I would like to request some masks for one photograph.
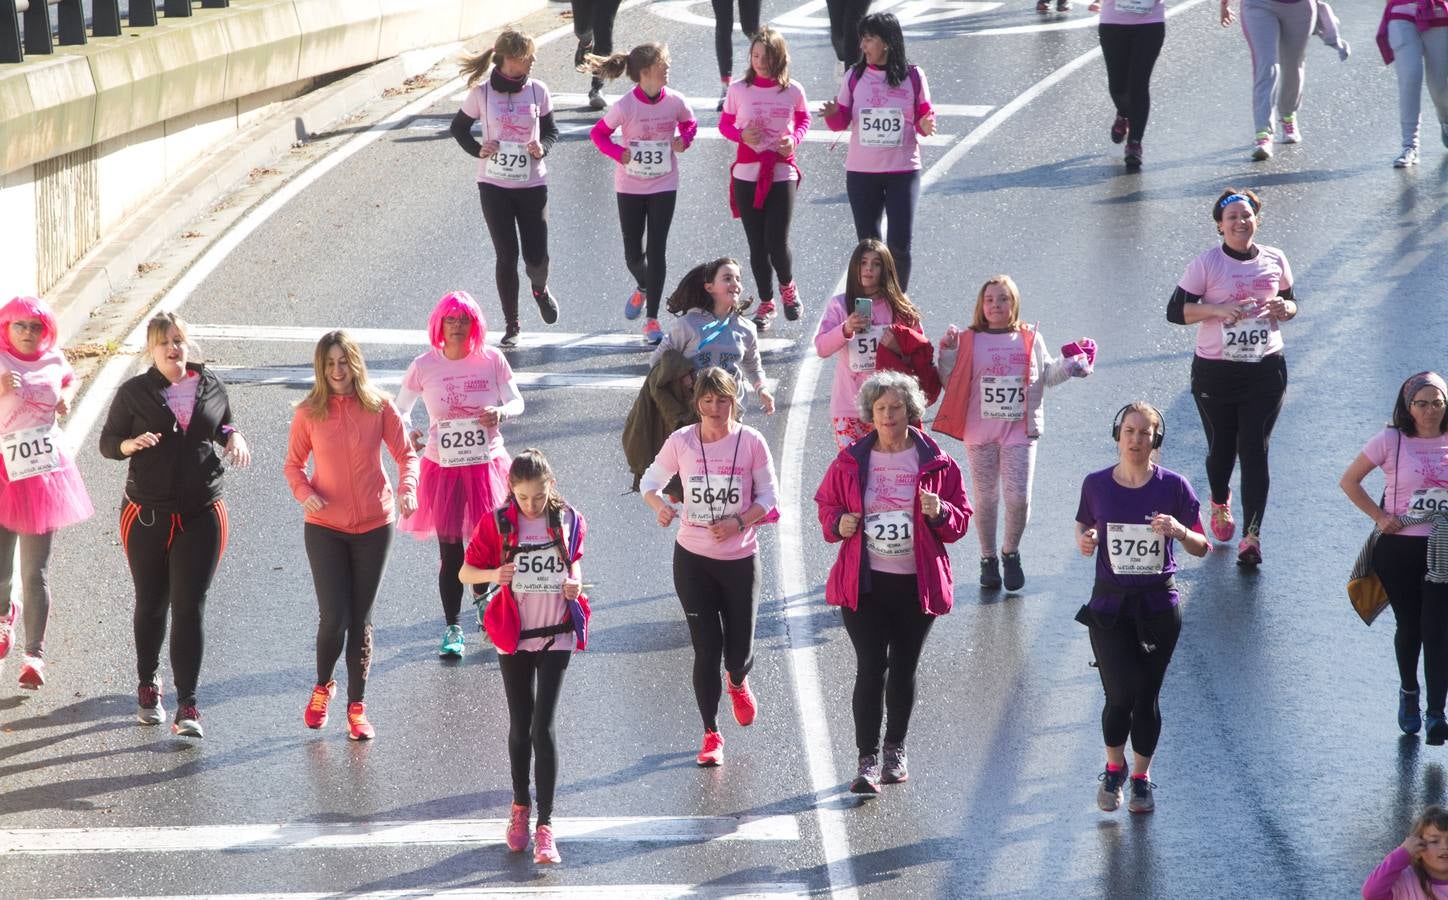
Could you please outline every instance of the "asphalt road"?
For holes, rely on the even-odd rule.
[[[198,743],[134,725],[130,581],[116,539],[123,466],[99,459],[88,433],[80,462],[101,514],[56,542],[49,685],[34,696],[14,689],[15,662],[0,670],[0,893],[3,897],[549,890],[586,896],[849,892],[869,897],[1351,897],[1423,803],[1445,799],[1444,752],[1397,733],[1390,617],[1366,630],[1349,609],[1342,585],[1368,525],[1336,488],[1340,472],[1383,421],[1406,373],[1443,366],[1446,152],[1427,140],[1421,167],[1397,172],[1395,84],[1372,47],[1375,10],[1338,9],[1356,53],[1345,65],[1323,46],[1310,47],[1303,144],[1252,164],[1248,52],[1239,30],[1218,28],[1211,4],[1194,3],[1169,20],[1141,173],[1125,174],[1112,144],[1102,67],[1085,10],[1039,18],[1029,4],[914,4],[909,48],[948,114],[927,157],[911,294],[933,336],[966,320],[981,280],[1008,271],[1052,347],[1084,333],[1101,344],[1096,374],[1050,391],[1024,559],[1029,583],[1018,596],[977,589],[975,534],[955,546],[956,605],[928,641],[911,735],[912,781],[864,803],[844,793],[855,763],[849,705],[854,653],[821,594],[833,552],[817,536],[811,495],[834,451],[826,412],[831,361],[811,361],[813,325],[855,242],[844,195],[843,144],[807,142],[793,238],[807,317],[774,329],[765,369],[780,382],[776,416],[751,415],[781,462],[783,523],[763,537],[764,586],[754,683],[762,715],[748,731],[726,724],[726,766],[699,771],[687,632],[671,587],[670,542],[629,486],[617,435],[647,361],[644,346],[596,336],[636,332],[618,313],[627,292],[608,165],[585,138],[596,113],[559,104],[563,138],[549,157],[552,282],[564,314],[549,330],[524,303],[524,333],[544,344],[511,352],[513,368],[532,377],[525,414],[504,429],[510,449],[545,448],[567,496],[593,523],[584,568],[596,602],[592,647],[571,663],[560,717],[559,868],[543,872],[499,843],[509,800],[505,712],[494,653],[472,635],[462,664],[439,664],[434,547],[399,535],[376,613],[378,651],[367,698],[379,739],[353,746],[336,722],[318,734],[300,723],[311,682],[315,606],[300,538],[302,517],[281,476],[287,426],[312,344],[262,327],[420,329],[435,298],[455,286],[470,289],[500,326],[473,167],[445,132],[461,89],[327,172],[263,223],[200,284],[182,307],[212,365],[233,367],[231,400],[257,454],[253,468],[227,476],[234,537],[210,598],[201,700],[208,736]],[[1095,807],[1101,693],[1084,630],[1072,620],[1093,572],[1074,550],[1071,523],[1083,474],[1111,463],[1110,415],[1136,396],[1160,405],[1170,423],[1163,461],[1206,491],[1203,436],[1186,386],[1193,334],[1164,320],[1164,302],[1189,259],[1214,243],[1210,202],[1225,185],[1256,188],[1267,201],[1260,241],[1287,251],[1303,313],[1285,329],[1291,384],[1272,450],[1274,481],[1260,571],[1241,572],[1226,552],[1187,563],[1185,629],[1165,685],[1154,816],[1103,815]],[[742,231],[726,214],[727,143],[703,138],[687,155],[669,259],[675,279],[695,260],[745,253]],[[617,44],[666,39],[678,89],[706,101],[717,95],[705,2],[633,6],[619,15]],[[766,3],[766,14],[790,28],[794,71],[816,107],[838,84],[820,10]],[[545,45],[535,72],[557,93],[584,91],[568,37]],[[364,345],[373,372],[399,372],[420,348],[391,331]],[[216,849],[166,850],[157,826],[220,826]],[[42,853],[34,829],[102,829],[108,852],[82,852],[76,831],[60,832]],[[537,35],[557,26],[559,4],[525,23]],[[426,837],[386,835],[412,822]]]

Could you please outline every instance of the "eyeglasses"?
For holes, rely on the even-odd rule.
[[[35,334],[42,334],[45,329],[44,323],[37,322],[12,321],[10,324],[12,329]]]
[[[473,320],[469,317],[447,316],[442,320],[445,325],[450,326],[470,325]]]
[[[1425,400],[1415,400],[1411,401],[1411,406],[1416,409],[1435,409],[1440,410],[1445,408],[1448,404],[1442,398],[1429,401]]]

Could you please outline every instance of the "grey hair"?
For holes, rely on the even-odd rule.
[[[865,423],[873,423],[873,406],[885,392],[893,390],[904,400],[907,410],[907,418],[911,423],[921,422],[927,404],[921,388],[914,376],[898,371],[886,370],[879,371],[864,382],[857,395],[857,403],[861,418]]]

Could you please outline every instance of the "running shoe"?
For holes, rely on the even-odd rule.
[[[646,343],[652,346],[656,346],[660,344],[663,338],[663,331],[659,322],[656,318],[651,318],[646,321],[643,330],[643,338]]]
[[[440,657],[461,657],[464,652],[464,635],[459,625],[449,625],[446,629],[438,651]]]
[[[1284,144],[1296,144],[1302,142],[1302,136],[1298,126],[1294,115],[1281,118],[1282,134],[1281,142]]]
[[[25,655],[19,672],[18,681],[20,688],[28,690],[38,690],[45,682],[44,672],[45,666],[42,658]]]
[[[742,726],[748,726],[752,724],[757,714],[757,702],[747,683],[747,675],[739,685],[734,684],[726,672],[726,685],[731,701],[736,722]]]
[[[545,284],[541,291],[533,290],[533,296],[538,307],[540,316],[545,324],[551,325],[557,322],[559,315],[559,305]]]
[[[867,754],[859,757],[857,773],[850,786],[851,793],[866,795],[876,795],[880,794],[881,768],[878,757],[874,754]]]
[[[1141,167],[1143,162],[1143,148],[1141,142],[1127,142],[1125,146],[1124,157],[1124,163],[1127,169],[1137,169]]]
[[[587,98],[589,108],[596,111],[601,111],[606,109],[608,105],[607,101],[602,95],[602,81],[596,77],[591,83]]]
[[[162,684],[158,679],[152,682],[143,683],[138,686],[138,720],[141,725],[158,725],[163,721],[166,713],[162,704]]]
[[[643,310],[645,299],[644,288],[640,287],[631,293],[626,302],[624,310],[624,315],[627,320],[632,320],[637,319]]]
[[[1050,3],[1046,0],[1039,0],[1036,5],[1036,10],[1038,13],[1045,14],[1050,12]]]
[[[194,703],[179,706],[177,713],[172,725],[172,733],[179,736],[200,738],[204,736],[200,720],[201,716]]]
[[[17,599],[12,599],[8,616],[0,619],[0,659],[4,659],[8,654],[13,641],[15,623],[20,621],[23,603]]]
[[[1267,131],[1257,131],[1254,146],[1251,156],[1254,161],[1264,161],[1270,159],[1273,154],[1273,139],[1271,133]]]
[[[761,301],[752,320],[759,332],[767,331],[770,328],[772,320],[775,314],[775,304],[773,299]]]
[[[780,286],[781,299],[783,304],[785,318],[789,321],[795,321],[799,319],[802,309],[802,305],[799,299],[797,286],[794,280]]]
[[[1002,586],[1002,580],[999,563],[999,558],[995,556],[983,557],[980,561],[980,574],[979,583],[982,588],[997,589]]]
[[[1406,168],[1417,165],[1419,161],[1419,153],[1417,147],[1409,146],[1404,148],[1399,156],[1395,159],[1393,164],[1395,168]],[[1445,139],[1448,139],[1448,133],[1445,133]]]
[[[1235,523],[1231,508],[1230,494],[1224,503],[1219,504],[1214,501],[1210,501],[1210,529],[1214,538],[1218,541],[1223,543],[1230,542],[1235,534]]]
[[[550,825],[539,825],[534,834],[534,858],[535,864],[556,864],[561,863],[561,856],[556,847]]]
[[[530,806],[514,803],[511,806],[509,821],[505,831],[505,839],[510,852],[522,852],[527,848],[529,839],[529,822]]]
[[[507,325],[503,336],[500,341],[500,346],[504,348],[514,348],[518,346],[521,328],[517,323]]]
[[[1059,12],[1067,12],[1071,10],[1071,5],[1070,0],[1057,0],[1056,9]]]
[[[721,112],[723,111],[731,79],[730,77],[725,76],[721,78],[722,83],[720,93],[716,107],[716,112]]]
[[[895,784],[907,782],[909,778],[907,753],[903,743],[895,744],[887,741],[883,745],[883,751],[884,759],[881,777],[881,784]]]
[[[1121,144],[1125,139],[1129,130],[1129,118],[1118,114],[1114,118],[1113,122],[1110,128],[1110,139],[1113,144]]]
[[[1430,710],[1425,717],[1426,731],[1425,742],[1430,745],[1438,746],[1443,745],[1448,738],[1448,721],[1446,721],[1442,712],[1434,712]]]
[[[347,713],[349,732],[349,739],[355,741],[370,740],[375,737],[376,732],[367,717],[365,703],[361,702],[353,702],[348,704]]]
[[[1097,778],[1100,783],[1097,795],[1098,807],[1105,812],[1115,812],[1123,802],[1124,794],[1123,789],[1129,775],[1128,769],[1124,766],[1120,770],[1114,771],[1108,768]]]
[[[1263,560],[1260,544],[1260,539],[1256,534],[1247,533],[1239,543],[1238,548],[1237,565],[1242,566],[1256,566],[1261,564]]]
[[[1137,814],[1152,813],[1155,807],[1153,792],[1156,785],[1143,775],[1138,775],[1129,779],[1131,791],[1131,795],[1128,805],[1129,812]]]
[[[1004,587],[1009,591],[1018,591],[1025,585],[1025,578],[1021,563],[1019,551],[1012,553],[1002,553],[1002,560],[1004,572]]]
[[[316,685],[310,696],[309,702],[304,712],[304,721],[307,727],[313,729],[320,729],[328,722],[328,707],[336,692],[336,683],[334,679],[324,685],[320,684]]]
[[[1418,700],[1418,691],[1404,691],[1400,689],[1398,716],[1398,723],[1404,734],[1412,735],[1417,733],[1422,727],[1422,718]]]
[[[717,767],[722,765],[724,740],[718,731],[706,731],[700,751],[697,756],[696,761],[700,767]]]

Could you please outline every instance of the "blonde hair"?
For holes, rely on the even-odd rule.
[[[460,61],[460,73],[467,76],[466,87],[471,88],[484,78],[494,63],[506,59],[525,59],[535,54],[535,43],[531,37],[521,32],[510,29],[502,32],[497,38],[492,47],[475,54],[464,55]]]
[[[605,57],[589,54],[584,57],[586,69],[594,75],[611,81],[625,74],[635,83],[640,83],[643,72],[662,61],[669,60],[669,55],[666,45],[656,42],[648,42],[634,47],[627,53],[618,53]]]
[[[388,400],[387,395],[374,388],[368,380],[365,362],[358,344],[343,330],[334,330],[322,336],[317,343],[314,354],[314,384],[311,390],[296,406],[305,409],[310,418],[324,421],[328,416],[328,405],[333,394],[326,372],[329,353],[333,346],[341,348],[354,380],[354,394],[362,407],[370,413],[377,413]]]
[[[783,36],[768,26],[762,26],[751,38],[750,51],[752,55],[753,45],[758,44],[764,46],[766,63],[768,68],[768,77],[773,78],[777,83],[779,91],[784,91],[790,83],[788,45]],[[755,74],[752,63],[743,79],[748,84],[753,85]]]
[[[186,323],[175,312],[163,312],[155,315],[148,321],[146,336],[146,343],[148,350],[166,343],[167,336],[170,329],[174,327],[180,332],[183,341],[190,344]]]
[[[1019,330],[1021,326],[1020,313],[1020,295],[1017,285],[1009,275],[1001,274],[987,279],[979,289],[971,326],[972,330],[983,331],[989,328],[984,311],[985,290],[992,285],[999,285],[1012,302],[1012,311],[1008,329]]]

